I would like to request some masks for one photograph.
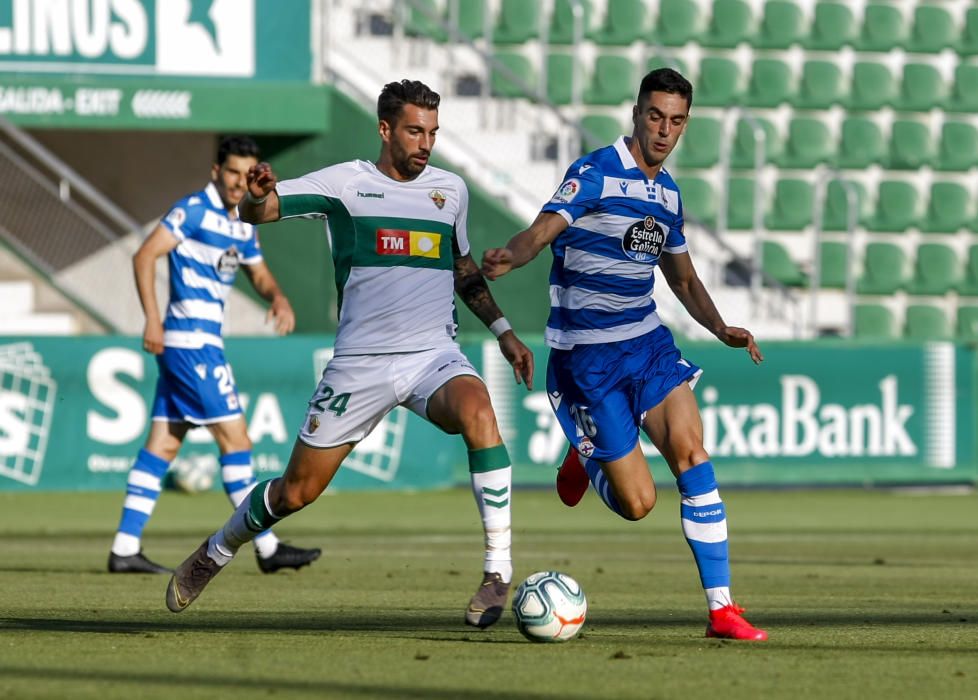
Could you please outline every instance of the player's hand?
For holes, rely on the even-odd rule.
[[[164,347],[163,342],[164,332],[162,324],[158,322],[152,323],[147,321],[145,325],[143,337],[143,349],[148,352],[157,355],[162,354]]]
[[[259,199],[268,195],[274,190],[277,183],[277,178],[268,162],[262,162],[250,168],[247,174],[247,185],[250,192],[254,198]]]
[[[490,280],[495,280],[509,272],[512,268],[513,252],[506,247],[487,249],[483,254],[481,270],[484,276]]]
[[[270,322],[274,322],[276,332],[280,335],[285,335],[292,332],[295,327],[295,317],[294,312],[287,298],[279,293],[272,301],[266,316],[266,323]]]
[[[517,384],[525,383],[527,390],[533,390],[534,358],[531,350],[519,340],[512,330],[508,330],[498,338],[501,352],[513,368],[514,377]]]
[[[751,333],[747,329],[736,327],[726,326],[717,333],[717,337],[728,346],[733,347],[741,347],[746,348],[748,353],[755,364],[760,364],[764,359],[762,354]]]

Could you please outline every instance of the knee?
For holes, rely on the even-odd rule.
[[[315,501],[321,493],[314,485],[307,482],[291,482],[281,479],[278,494],[273,506],[276,515],[281,516],[294,513]]]
[[[500,438],[492,405],[489,401],[483,401],[467,408],[460,417],[461,433],[470,445],[486,446],[498,443]]]
[[[648,515],[653,509],[656,503],[656,494],[654,491],[650,493],[639,493],[630,498],[619,500],[622,517],[630,521],[637,521],[642,519]]]

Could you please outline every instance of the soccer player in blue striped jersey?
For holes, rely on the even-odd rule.
[[[669,68],[654,70],[643,78],[632,114],[633,133],[572,163],[562,184],[529,228],[515,235],[505,246],[484,252],[482,271],[492,281],[529,262],[548,244],[553,254],[550,282],[551,310],[544,337],[551,350],[546,383],[552,407],[571,446],[558,474],[558,494],[567,505],[576,505],[591,483],[608,508],[627,520],[644,518],[655,506],[657,490],[638,442],[638,428],[642,428],[669,464],[681,494],[681,525],[698,567],[709,610],[707,636],[762,641],[768,633],[749,624],[731,597],[726,518],[709,455],[704,451],[702,423],[691,386],[702,370],[682,357],[669,330],[660,322],[652,296],[656,264],[690,315],[728,346],[746,349],[755,364],[764,359],[750,331],[725,324],[693,266],[685,240],[682,202],[677,184],[663,166],[687,124],[693,93],[690,82]]]
[[[224,356],[222,334],[225,301],[241,264],[257,293],[270,303],[269,316],[280,335],[294,330],[294,313],[262,256],[255,227],[238,219],[237,206],[246,192],[247,171],[258,162],[259,150],[253,139],[238,136],[222,139],[207,188],[179,201],[145,240],[133,258],[136,285],[145,316],[143,348],[157,357],[159,371],[149,436],[130,471],[121,519],[109,556],[108,568],[111,573],[167,573],[171,571],[143,555],[140,538],[160,495],[162,480],[190,428],[204,425],[212,434],[219,445],[222,482],[228,498],[235,507],[244,500],[256,483],[251,462],[251,445],[231,369]],[[320,556],[320,549],[304,549],[281,543],[270,530],[254,539],[258,566],[264,573],[307,565]],[[165,319],[161,320],[155,293],[155,269],[158,257],[169,257],[169,302]]]

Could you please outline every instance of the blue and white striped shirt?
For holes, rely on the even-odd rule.
[[[206,188],[177,202],[161,222],[180,242],[169,254],[169,303],[164,323],[164,346],[195,349],[207,344],[223,347],[222,330],[225,303],[240,265],[256,264],[263,260],[255,227],[239,220],[226,210],[214,184],[210,183]]]
[[[569,225],[551,244],[554,259],[550,275],[551,310],[545,334],[549,347],[566,350],[577,344],[594,344],[625,340],[645,334],[661,324],[652,297],[655,267],[662,253],[676,254],[688,251],[683,230],[683,209],[677,185],[665,168],[650,182],[637,166],[623,136],[613,145],[599,149],[575,161],[568,170],[563,183],[542,210],[562,215]]]

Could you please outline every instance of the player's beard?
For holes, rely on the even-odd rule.
[[[413,156],[422,155],[422,152],[410,153],[398,144],[393,144],[391,151],[391,161],[393,166],[400,174],[406,178],[412,178],[422,173],[425,168],[427,163],[420,165],[413,160]]]

